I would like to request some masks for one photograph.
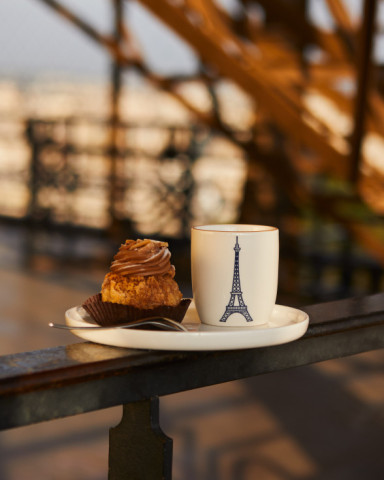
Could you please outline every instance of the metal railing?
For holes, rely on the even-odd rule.
[[[319,304],[302,308],[309,314],[310,320],[309,328],[303,337],[293,342],[271,347],[244,350],[189,352],[152,351],[114,348],[91,343],[81,343],[37,351],[16,354],[0,357],[0,429],[7,429],[74,415],[123,404],[123,415],[121,423],[110,431],[109,464],[109,479],[172,479],[172,440],[164,435],[159,426],[159,397],[188,390],[306,365],[377,349],[384,347],[384,293],[369,296]],[[148,450],[152,459],[148,463]]]

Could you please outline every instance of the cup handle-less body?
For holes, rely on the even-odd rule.
[[[192,228],[191,237],[192,287],[197,311],[202,323],[218,326],[243,326],[247,327],[267,323],[276,300],[278,277],[279,243],[278,230],[273,227],[267,227],[255,225],[210,225]]]

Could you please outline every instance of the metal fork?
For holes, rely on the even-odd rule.
[[[109,330],[118,328],[125,329],[133,328],[144,325],[151,325],[159,327],[165,330],[177,331],[181,331],[188,332],[186,328],[178,322],[166,317],[146,317],[148,318],[139,319],[126,324],[115,325],[111,326],[100,326],[95,324],[95,326],[72,326],[64,324],[59,324],[51,322],[49,324],[50,327],[68,330]]]

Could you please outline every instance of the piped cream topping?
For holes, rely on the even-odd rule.
[[[120,246],[119,250],[115,256],[110,269],[112,273],[122,275],[140,275],[144,276],[157,275],[161,275],[167,273],[171,270],[173,274],[174,268],[170,263],[171,254],[168,248],[168,243],[146,239],[144,240],[128,240]]]

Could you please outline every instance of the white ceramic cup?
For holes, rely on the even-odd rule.
[[[192,227],[191,236],[191,256],[193,296],[198,314],[202,323],[222,327],[248,327],[266,323],[271,315],[276,299],[278,280],[279,246],[279,230],[274,227],[258,225],[226,224],[228,225],[206,225]]]

